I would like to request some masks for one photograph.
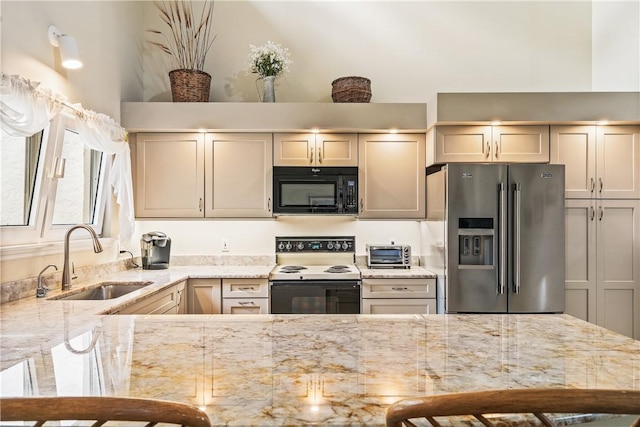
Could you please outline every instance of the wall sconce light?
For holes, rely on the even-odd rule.
[[[52,25],[48,29],[48,35],[50,43],[54,46],[59,47],[62,64],[63,67],[69,69],[77,69],[83,66],[79,54],[78,46],[75,38],[66,34],[62,34],[58,29],[58,28]]]

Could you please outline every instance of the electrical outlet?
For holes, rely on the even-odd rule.
[[[223,238],[222,241],[222,252],[229,252],[230,248],[229,247],[229,239],[225,238]]]

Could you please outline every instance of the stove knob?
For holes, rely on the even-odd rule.
[[[343,242],[342,244],[342,248],[343,250],[347,250],[348,249],[348,245],[347,242]]]
[[[304,249],[304,245],[303,242],[299,242],[297,245],[297,247],[298,251],[302,251]]]
[[[283,250],[285,246],[284,245],[281,241],[278,245],[278,250],[281,251]]]
[[[327,249],[331,250],[331,248],[332,250],[334,246],[333,242],[328,242],[327,247]]]
[[[335,250],[338,251],[341,249],[341,245],[340,242],[336,241],[335,244]]]
[[[292,246],[293,245],[289,242],[287,242],[285,248],[286,246],[286,250],[291,250]]]

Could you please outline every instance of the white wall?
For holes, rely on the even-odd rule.
[[[270,39],[290,49],[293,63],[289,74],[277,80],[276,99],[280,102],[330,102],[331,82],[339,76],[362,75],[372,79],[372,102],[426,102],[434,92],[459,91],[590,91],[592,87],[592,3],[587,1],[348,1],[303,0],[299,1],[217,1],[215,7],[216,39],[205,68],[212,76],[211,101],[258,101],[254,75],[244,75],[249,44],[260,45]],[[167,74],[171,67],[164,55],[147,43],[145,47],[144,100],[171,100]],[[163,29],[153,3],[148,3],[145,9],[145,28]],[[622,5],[614,15],[625,14],[627,7]],[[638,90],[630,80],[625,90]],[[625,44],[639,45],[637,40]],[[618,35],[626,38],[628,31]]]

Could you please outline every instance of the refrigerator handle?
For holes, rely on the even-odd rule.
[[[505,286],[507,282],[507,261],[506,257],[507,237],[507,190],[504,183],[500,183],[499,186],[500,195],[499,200],[499,265],[498,292],[500,294],[505,294]]]
[[[521,184],[516,182],[513,186],[514,193],[513,208],[513,229],[514,233],[513,264],[513,269],[514,293],[518,294],[520,290],[520,271],[521,273],[520,262],[521,228],[520,222],[521,216]]]

